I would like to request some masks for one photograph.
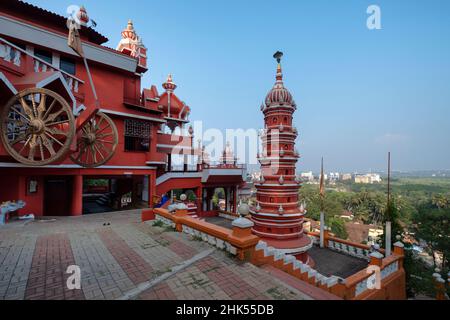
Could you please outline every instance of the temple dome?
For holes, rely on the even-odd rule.
[[[137,40],[137,36],[135,31],[134,28],[132,20],[129,20],[127,26],[122,32],[121,34],[123,39],[127,39],[135,41]]]
[[[265,102],[267,106],[273,103],[284,103],[291,104],[293,103],[293,99],[291,94],[284,86],[282,79],[282,73],[281,66],[282,65],[278,64],[277,69],[276,81],[273,87],[269,92],[266,97]]]

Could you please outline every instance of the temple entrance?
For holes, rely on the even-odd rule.
[[[83,214],[90,214],[106,212],[144,208],[148,207],[148,199],[150,198],[148,194],[149,187],[148,185],[149,181],[148,176],[114,176],[102,177],[88,176],[83,178]]]
[[[187,196],[186,203],[188,207],[188,211],[192,213],[197,213],[198,211],[198,204],[199,200],[197,196],[198,188],[193,188],[189,189],[173,189],[165,195],[167,196],[169,200],[175,201],[180,199],[181,194],[185,194]]]
[[[202,206],[202,210],[204,214],[209,215],[215,215],[219,212],[235,212],[236,202],[236,186],[212,186],[203,188]]]
[[[72,200],[72,190],[73,180],[71,176],[63,177],[53,176],[45,179],[44,186],[44,216],[63,216],[70,215],[70,207]]]

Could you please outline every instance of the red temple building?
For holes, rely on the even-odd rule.
[[[284,87],[282,71],[279,56],[276,77],[276,82],[267,95],[261,109],[264,115],[265,127],[261,136],[263,150],[258,159],[261,165],[261,177],[254,183],[257,190],[256,200],[257,204],[252,208],[251,213],[254,224],[253,233],[263,239],[267,244],[288,254],[294,255],[298,259],[306,263],[309,259],[306,252],[312,245],[311,239],[303,233],[303,218],[305,211],[299,202],[298,193],[300,182],[296,176],[296,164],[299,157],[295,149],[295,140],[297,136],[297,131],[293,124],[293,114],[296,109],[296,104],[290,92]]]
[[[115,50],[106,46],[108,39],[95,30],[85,7],[80,7],[70,19],[19,0],[1,0],[0,6],[0,224],[3,228],[3,218],[33,214],[40,220],[44,216],[74,216],[133,209],[130,215],[136,221],[134,214],[142,214],[142,221],[154,220],[199,239],[244,261],[267,267],[271,274],[296,286],[301,281],[322,291],[330,298],[353,299],[405,299],[404,245],[400,242],[394,243],[392,252],[337,238],[325,227],[321,233],[303,231],[304,206],[300,204],[298,191],[302,184],[295,173],[299,156],[294,146],[298,133],[292,121],[297,106],[291,94],[284,86],[279,52],[273,56],[278,60],[276,81],[261,107],[265,124],[262,136],[262,151],[258,156],[262,175],[253,182],[256,189],[256,204],[237,206],[238,201],[252,198],[251,182],[247,185],[246,169],[238,160],[228,142],[217,163],[212,162],[201,141],[194,147],[194,130],[189,124],[190,107],[176,93],[177,85],[170,73],[159,92],[156,86],[141,88],[142,76],[152,68],[149,53],[131,20],[113,32],[121,33],[121,39]],[[41,269],[41,248],[52,247],[53,240],[45,240],[46,245],[36,245],[37,268]],[[43,269],[53,270],[55,265],[51,254],[57,245],[47,255],[50,262]],[[381,287],[375,290],[368,286],[378,276]],[[21,250],[20,261],[30,254],[28,248]],[[71,48],[81,40],[81,54]],[[71,223],[73,219],[59,219]],[[374,267],[380,274],[373,274]],[[136,251],[132,257],[140,257]]]
[[[200,216],[217,215],[218,207],[212,200],[215,193],[220,189],[225,211],[235,211],[239,187],[244,181],[245,168],[234,163],[210,163],[193,144],[193,130],[188,125],[191,108],[175,94],[177,86],[170,75],[159,93],[157,86],[141,89],[142,76],[149,70],[148,52],[130,20],[121,34],[122,38],[115,50],[104,45],[109,40],[89,26],[88,12],[82,6],[76,14],[82,46],[98,98],[97,102],[89,80],[88,72],[83,60],[68,45],[67,18],[22,1],[6,0],[0,2],[0,110],[2,118],[0,152],[0,203],[23,200],[27,205],[18,211],[19,215],[32,213],[37,216],[79,215],[92,213],[167,205],[160,200],[184,193],[188,193],[191,209]],[[181,157],[185,163],[177,167],[172,164],[173,157]],[[202,159],[201,163],[189,166],[198,156]]]

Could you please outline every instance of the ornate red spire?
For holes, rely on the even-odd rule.
[[[276,78],[277,82],[280,81],[282,81],[282,72],[281,63],[278,63],[277,68]]]
[[[173,92],[177,87],[177,85],[173,82],[171,73],[169,74],[165,83],[162,84],[162,86],[165,90]]]
[[[278,61],[276,73],[276,81],[273,87],[269,92],[266,97],[265,104],[267,106],[273,103],[282,103],[280,104],[287,103],[289,104],[293,103],[293,99],[291,93],[284,87],[283,80],[282,68],[280,63],[282,54],[281,52],[277,52],[274,56]]]
[[[293,125],[293,114],[296,109],[291,95],[282,83],[282,71],[280,62],[282,53],[278,51],[274,56],[278,62],[275,84],[266,97],[262,110],[265,121],[265,130],[261,137],[263,153],[259,158],[261,169],[261,178],[254,184],[257,190],[256,203],[251,212],[254,224],[253,233],[259,236],[272,247],[294,255],[304,262],[308,261],[307,251],[312,245],[311,240],[303,234],[303,216],[305,211],[299,202],[298,193],[300,182],[296,175],[296,163],[299,157],[295,149],[295,140],[297,136],[297,131]]]
[[[122,32],[121,34],[123,39],[129,39],[135,41],[137,38],[136,32],[135,32],[132,20],[129,20],[127,26]]]

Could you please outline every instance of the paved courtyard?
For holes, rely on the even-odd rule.
[[[290,284],[295,283],[286,275],[277,276],[272,270],[256,267],[252,264],[239,262],[222,251],[215,249],[203,242],[194,240],[187,235],[175,232],[170,229],[153,226],[152,222],[140,223],[140,211],[127,211],[90,215],[79,217],[59,217],[52,221],[17,221],[0,228],[0,299],[295,299],[299,300],[317,298],[317,290],[308,291]],[[66,285],[69,275],[66,271],[69,265],[78,265],[81,270],[81,289],[69,290]]]

